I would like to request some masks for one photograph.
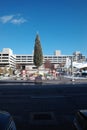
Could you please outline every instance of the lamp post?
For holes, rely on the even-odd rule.
[[[71,71],[72,81],[74,82],[75,81],[74,77],[73,68],[73,55],[71,58]]]
[[[71,77],[73,74],[73,58],[71,56]]]

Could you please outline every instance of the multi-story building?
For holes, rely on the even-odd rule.
[[[73,60],[77,62],[77,61],[80,62],[86,61],[86,57],[82,55],[83,54],[79,52],[81,51],[77,51],[73,53]]]
[[[49,62],[55,65],[54,66],[56,69],[57,67],[62,65],[63,67],[64,65],[66,62],[66,60],[67,56],[68,58],[72,57],[72,55],[66,56],[68,55],[61,55],[59,54],[58,56],[58,53],[55,53],[55,55],[44,55],[43,58],[43,65],[46,61],[47,60],[51,61]],[[24,55],[16,55],[16,64],[20,65],[22,68],[34,69],[35,67],[33,63],[33,54],[31,55],[26,55],[22,54]]]
[[[16,55],[16,65],[20,65],[22,69],[26,68],[31,69],[34,67],[33,62],[33,55],[29,55],[19,54],[21,55]]]
[[[34,69],[35,67],[33,61],[33,54],[29,55],[28,54],[26,55],[23,54],[17,55],[18,54],[14,55],[12,51],[12,50],[8,48],[4,48],[2,51],[1,53],[0,51],[0,66],[4,67],[7,66],[15,69],[16,66],[20,66],[22,70],[23,69],[27,68],[25,69],[29,70]],[[47,59],[48,60],[53,64],[54,64],[55,68],[62,67],[65,65],[67,57],[68,58],[72,58],[73,56],[73,60],[76,61],[76,57],[78,55],[75,55],[75,53],[72,55],[61,55],[61,51],[57,50],[56,50],[54,54],[55,55],[44,55],[43,58],[43,66]],[[86,60],[85,56],[83,56],[79,54],[79,60],[85,61]],[[78,59],[77,60],[78,62]]]
[[[54,53],[54,55],[59,56],[61,55],[61,51],[60,50],[56,50]]]
[[[15,68],[16,62],[16,56],[15,56],[10,48],[3,48],[2,52],[0,52],[0,67],[8,67]]]

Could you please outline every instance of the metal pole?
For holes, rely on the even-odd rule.
[[[71,75],[73,75],[73,55],[71,58]]]
[[[73,55],[71,58],[71,71],[72,81],[74,82],[75,81],[74,78],[73,67]]]

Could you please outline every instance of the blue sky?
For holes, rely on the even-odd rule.
[[[39,33],[43,54],[47,55],[54,54],[55,49],[56,50],[61,50],[62,55],[70,55],[75,51],[79,51],[87,57],[87,0],[2,0],[0,3],[0,50],[1,52],[3,48],[11,48],[15,54],[32,54],[34,47],[36,34],[37,32]]]

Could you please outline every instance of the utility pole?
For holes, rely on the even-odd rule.
[[[71,75],[73,75],[73,57],[71,57]]]
[[[74,77],[73,68],[73,55],[71,58],[71,71],[72,81],[74,82],[75,81]]]

